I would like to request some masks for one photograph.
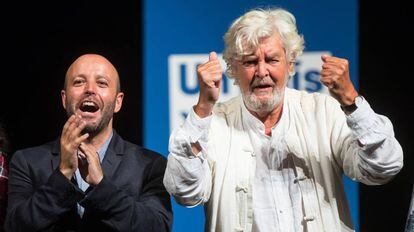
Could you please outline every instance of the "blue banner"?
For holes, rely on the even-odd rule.
[[[353,83],[358,88],[357,78],[358,64],[358,6],[356,0],[346,1],[325,1],[321,0],[309,1],[278,1],[276,6],[274,1],[211,0],[207,2],[178,0],[174,1],[160,0],[146,0],[143,7],[144,21],[144,78],[144,95],[144,146],[168,156],[168,143],[171,130],[182,122],[191,106],[197,103],[198,91],[196,72],[196,66],[206,61],[210,51],[222,52],[224,44],[223,36],[234,19],[253,8],[282,7],[295,15],[299,32],[304,35],[305,43],[305,51],[297,64],[297,73],[288,85],[291,87],[309,91],[328,92],[319,82],[319,71],[321,66],[320,55],[324,53],[329,53],[335,56],[346,58],[350,61],[350,71]],[[204,231],[204,212],[201,206],[189,209],[180,206],[173,202],[174,222],[173,231]],[[345,177],[345,186],[350,205],[353,223],[358,231],[358,185]],[[238,89],[228,79],[224,79],[220,102],[238,93]]]

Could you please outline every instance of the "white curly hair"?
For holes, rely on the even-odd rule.
[[[246,13],[234,21],[224,36],[225,46],[223,53],[223,57],[227,65],[227,69],[226,73],[228,77],[235,78],[234,62],[241,59],[244,55],[250,54],[254,52],[262,39],[271,36],[275,33],[279,33],[288,61],[294,63],[298,57],[302,54],[304,47],[304,41],[303,36],[298,34],[295,17],[289,12],[281,8],[271,8],[269,9],[255,9]],[[293,71],[288,75],[293,76],[295,72],[294,68]]]

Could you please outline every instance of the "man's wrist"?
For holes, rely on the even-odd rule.
[[[59,167],[59,171],[69,180],[71,180],[73,176],[74,172],[71,169]]]
[[[91,183],[87,183],[93,186],[95,186],[99,184],[102,180],[103,179],[103,175],[100,175],[94,179],[89,182]]]
[[[194,106],[194,111],[200,118],[204,118],[210,116],[212,114],[213,106],[214,108],[214,103],[202,103],[198,102],[197,105]]]
[[[348,105],[341,105],[341,108],[343,112],[347,115],[348,115],[352,114],[356,109],[357,111],[358,106],[362,100],[363,99],[362,96],[358,95],[359,96],[355,97],[352,103]]]

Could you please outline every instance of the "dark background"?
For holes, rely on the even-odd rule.
[[[403,232],[414,182],[414,143],[409,134],[414,131],[413,117],[414,113],[412,72],[413,64],[412,59],[413,55],[412,48],[413,39],[410,35],[413,28],[412,17],[407,13],[410,8],[407,3],[401,3],[397,1],[389,1],[385,4],[369,1],[360,1],[360,71],[359,79],[360,93],[364,95],[377,112],[388,116],[393,121],[395,136],[403,147],[404,155],[404,167],[394,180],[384,186],[370,186],[360,185],[360,225],[361,231],[384,231],[397,232]]]
[[[60,93],[66,69],[75,58],[84,53],[99,53],[108,58],[117,68],[121,76],[122,88],[125,93],[123,108],[115,117],[114,127],[124,138],[138,144],[142,144],[142,32],[141,3],[137,1],[87,1],[73,0],[48,2],[34,1],[17,1],[13,3],[2,3],[0,7],[2,48],[1,52],[0,95],[0,122],[4,123],[9,134],[12,145],[12,151],[50,141],[59,135],[66,118],[64,111],[61,106]],[[393,121],[396,137],[403,146],[405,161],[403,171],[391,182],[382,186],[368,186],[360,185],[360,231],[403,231],[414,181],[413,170],[414,161],[412,155],[414,146],[408,135],[414,129],[412,117],[414,113],[412,90],[410,80],[412,75],[409,49],[412,42],[409,31],[412,27],[408,13],[409,5],[394,1],[383,4],[367,1],[360,1],[359,87],[361,93],[378,113],[386,115]]]
[[[58,136],[66,120],[66,115],[61,105],[60,91],[63,86],[65,73],[70,64],[80,55],[86,53],[98,53],[108,58],[117,68],[121,78],[122,90],[126,93],[123,104],[123,109],[115,117],[114,126],[125,139],[140,144],[142,140],[141,135],[141,70],[141,18],[139,1],[91,1],[70,0],[72,1],[31,1],[10,3],[2,9],[4,13],[2,23],[6,29],[6,33],[2,32],[4,51],[2,55],[6,61],[1,78],[0,87],[0,121],[6,124],[14,149],[37,145],[53,139]]]

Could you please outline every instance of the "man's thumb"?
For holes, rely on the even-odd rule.
[[[218,58],[216,52],[212,51],[214,52],[210,52],[209,57],[209,61],[217,60]]]

